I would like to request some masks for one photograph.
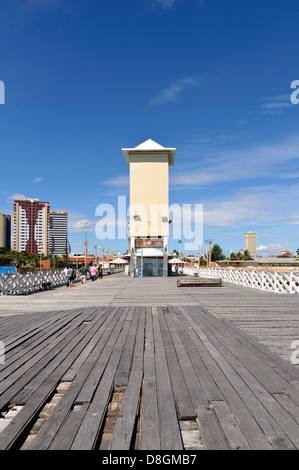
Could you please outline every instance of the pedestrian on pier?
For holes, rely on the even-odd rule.
[[[95,281],[97,278],[97,267],[95,263],[90,269],[90,273],[92,281]]]
[[[74,275],[74,271],[72,267],[68,267],[67,274],[67,279],[68,283],[67,285],[71,288],[73,287]]]
[[[99,265],[98,271],[98,275],[101,280],[103,276],[102,268],[102,265]]]
[[[87,276],[88,271],[89,273],[89,268],[86,266],[82,266],[79,270],[81,283],[84,284],[86,284]]]

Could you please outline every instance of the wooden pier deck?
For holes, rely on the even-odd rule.
[[[299,369],[271,350],[238,325],[244,313],[246,325],[256,319],[258,309],[251,311],[258,297],[264,307],[275,300],[262,293],[236,289],[230,311],[226,296],[230,297],[231,287],[215,288],[216,293],[211,298],[211,288],[176,289],[176,279],[169,279],[160,290],[142,295],[139,280],[119,281],[130,285],[129,292],[119,289],[108,305],[83,305],[77,302],[77,307],[65,310],[53,307],[28,314],[10,314],[8,306],[0,320],[0,337],[5,347],[5,361],[0,367],[0,450],[131,450],[278,449],[299,449]],[[87,285],[94,294],[109,290],[113,278]],[[293,297],[283,297],[292,312],[292,321],[296,323],[295,306],[298,301]],[[86,293],[85,286],[78,286],[71,294],[78,300],[78,291]],[[241,300],[243,296],[253,299],[247,311]],[[237,292],[241,313],[237,314]],[[134,289],[136,294],[135,302],[131,298]],[[275,296],[276,302],[281,302],[281,297]]]

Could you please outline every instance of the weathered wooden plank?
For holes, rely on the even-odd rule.
[[[59,436],[66,442],[73,441],[76,435],[77,429],[81,426],[81,421],[72,422],[72,427],[70,428],[67,418],[73,407],[76,403],[79,394],[86,381],[98,360],[98,355],[96,349],[94,349],[80,369],[80,373],[75,378],[72,384],[63,397],[53,414],[45,424],[35,440],[33,442],[28,448],[34,450],[46,450],[51,446],[55,447],[57,444],[57,434],[59,431]],[[125,317],[125,311],[120,319],[119,317],[117,307],[113,315],[112,311],[109,319],[118,319],[118,325],[115,326],[116,336],[121,329]],[[104,324],[100,326],[101,332],[106,331]],[[88,411],[88,407],[83,407],[80,415],[82,415],[83,410]],[[78,428],[74,425],[77,423]]]
[[[276,371],[271,368],[265,363],[258,360],[257,356],[247,349],[243,342],[239,341],[234,331],[227,328],[222,328],[222,321],[210,315],[203,315],[200,322],[207,327],[209,331],[210,331],[223,347],[224,354],[232,358],[230,362],[240,369],[240,362],[244,368],[244,373],[246,374],[245,368],[251,374],[248,380],[250,380],[251,375],[270,393],[282,393],[289,384],[281,377],[277,375]]]
[[[144,335],[145,323],[145,307],[141,308],[135,312],[135,316],[139,315],[135,347],[134,350],[133,362],[127,389],[124,398],[119,415],[117,419],[112,438],[109,447],[112,450],[130,450],[139,405],[143,374]]]
[[[158,407],[159,414],[160,430],[161,448],[165,450],[175,449],[179,450],[183,448],[181,436],[176,413],[176,409],[165,354],[161,333],[159,321],[159,317],[157,309],[153,309],[153,322],[155,345],[155,356],[157,385]]]
[[[30,359],[36,360],[40,351],[45,353],[47,345],[53,346],[54,341],[59,337],[60,337],[68,322],[66,319],[67,315],[65,313],[61,319],[61,312],[59,317],[42,330],[37,332],[33,337],[31,337],[28,345],[22,344],[14,350],[14,354],[10,355],[6,354],[4,367],[1,369],[0,378],[2,385],[2,390],[8,386],[4,381],[7,377],[11,377],[14,372],[17,371],[16,376],[21,375],[22,367],[25,363],[28,366]],[[76,315],[72,314],[70,320],[72,323],[75,319]],[[79,311],[77,315],[82,314]]]
[[[181,368],[180,359],[177,355],[174,343],[179,350],[179,345],[177,340],[177,336],[171,337],[171,332],[174,333],[174,329],[170,326],[170,331],[168,328],[168,324],[166,321],[165,316],[169,321],[171,316],[169,313],[165,314],[159,310],[159,319],[163,341],[168,367],[174,395],[178,414],[180,419],[195,419],[196,415],[194,407],[192,403],[182,370]],[[186,371],[186,368],[184,373],[190,377],[190,370]]]
[[[136,307],[130,310],[130,316],[128,321],[131,321],[131,325],[120,361],[116,374],[115,381],[115,385],[121,387],[127,386],[132,364],[133,352],[135,344],[135,340],[138,322],[138,318],[140,310],[140,307]],[[134,310],[135,310],[135,314],[133,315]]]
[[[95,447],[103,421],[104,416],[113,387],[115,375],[128,332],[130,326],[130,322],[124,322],[122,330],[119,336],[108,364],[103,375],[100,383],[96,391],[92,402],[89,407],[87,412],[84,417],[73,443],[71,449],[76,450],[90,450]]]
[[[197,419],[201,434],[204,444],[205,450],[228,450],[229,446],[227,441],[217,419],[216,418],[214,410],[209,406],[204,406],[202,405],[197,408]]]
[[[63,355],[64,358],[62,362],[56,358],[53,362],[42,371],[42,380],[38,387],[35,387],[30,396],[26,404],[20,412],[8,426],[5,433],[0,435],[0,449],[2,450],[11,448],[24,430],[27,427],[47,401],[50,395],[53,394],[60,382],[62,376],[72,363],[74,358],[67,353],[76,350],[78,355],[89,340],[89,335],[85,333],[91,328],[89,324],[89,328],[87,327],[76,336],[77,343],[72,342],[71,346],[65,348]]]
[[[225,401],[212,401],[211,404],[212,408],[214,409],[224,434],[229,444],[229,448],[233,450],[250,450],[250,447],[238,425],[231,411]]]
[[[51,445],[49,447],[50,450],[69,450],[72,444],[74,437],[74,429],[78,429],[80,427],[82,420],[86,413],[90,403],[82,403],[82,404],[74,406],[67,417],[63,427],[60,428],[54,438]]]
[[[56,321],[56,317],[58,317],[59,313],[53,317],[51,314],[48,318],[44,316],[38,322],[34,317],[25,323],[24,319],[18,326],[17,324],[14,331],[14,335],[5,341],[6,349],[7,353],[12,350],[13,350],[19,346],[23,346],[35,336],[39,332],[43,331],[47,325],[51,325],[51,323]],[[83,309],[77,309],[70,312],[70,322],[75,315],[80,315]],[[69,318],[66,311],[65,322]]]
[[[150,307],[146,307],[146,319],[145,342],[144,365],[143,396],[141,412],[141,450],[161,450],[160,434],[159,421],[158,406],[157,385],[155,365],[155,350],[153,333],[152,314]]]
[[[208,406],[208,402],[212,400],[223,400],[223,396],[208,370],[202,359],[201,355],[203,352],[202,350],[200,355],[194,345],[199,341],[198,337],[194,334],[189,324],[181,313],[181,308],[172,307],[169,311],[173,312],[172,318],[175,324],[179,335],[180,340],[175,335],[175,342],[177,345],[181,341],[196,374],[199,382],[196,386],[194,405],[195,409],[200,405]],[[189,380],[190,373],[184,368],[186,371],[186,380]]]
[[[96,390],[107,365],[113,352],[114,345],[116,344],[120,333],[123,327],[123,323],[125,320],[127,313],[127,308],[120,309],[121,318],[116,317],[115,321],[112,322],[106,327],[99,346],[96,351],[98,358],[96,361],[77,398],[77,403],[90,402]],[[130,322],[128,322],[128,330],[130,326]]]
[[[287,363],[260,343],[258,342],[232,323],[223,318],[221,321],[221,328],[229,332],[229,336],[233,335],[239,342],[256,356],[260,360],[268,366],[276,371],[276,373],[283,377],[288,381],[296,379],[299,379],[299,369]],[[204,312],[210,321],[214,318],[208,311],[201,307],[200,311]],[[194,312],[195,315],[198,309],[193,307],[190,307],[189,311]],[[197,317],[193,316],[194,321]]]
[[[84,312],[79,319],[71,324],[71,328],[66,328],[58,338],[53,342],[51,346],[57,346],[53,349],[45,349],[46,354],[40,358],[40,360],[30,368],[18,382],[18,387],[25,377],[27,384],[14,395],[12,400],[17,403],[25,403],[38,386],[43,383],[51,373],[65,363],[70,364],[74,361],[77,356],[79,349],[80,353],[86,339],[86,335],[90,337],[93,333],[93,327],[99,319],[96,319],[92,322],[85,325],[81,322],[85,320],[85,316],[90,314],[89,308],[84,315]],[[30,376],[30,382],[27,381]]]
[[[203,331],[203,328],[194,323],[191,317],[186,313],[184,314],[198,335],[229,381],[232,385],[235,391],[234,394],[238,393],[242,400],[249,410],[263,431],[266,436],[271,435],[280,435],[282,434],[281,430],[275,421],[256,397],[245,382],[240,377],[237,373],[226,360],[224,356],[219,352],[211,340]]]
[[[2,391],[4,386],[6,388],[0,397],[0,409],[6,406],[12,400],[18,400],[21,404],[47,377],[47,371],[52,369],[61,361],[60,356],[66,357],[69,349],[65,347],[72,339],[78,337],[78,327],[82,322],[82,318],[86,317],[82,313],[82,317],[76,319],[66,330],[62,331],[60,336],[43,350],[26,363],[5,380],[1,387]],[[81,334],[85,335],[82,331]]]
[[[228,377],[231,382],[253,414],[266,435],[281,435],[282,433],[281,429],[267,409],[271,405],[272,397],[266,390],[247,370],[229,351],[223,348],[221,343],[211,331],[203,326],[201,326],[201,331],[209,340],[213,346],[222,369]]]
[[[192,337],[194,346],[207,368],[213,379],[229,405],[234,412],[234,415],[247,441],[252,449],[263,449],[268,450],[272,448],[267,438],[248,409],[223,372],[216,361],[196,334],[192,328],[189,333]],[[184,307],[183,310],[185,312]]]
[[[73,381],[76,375],[79,371],[87,359],[92,355],[94,350],[100,339],[106,331],[111,321],[115,320],[114,314],[118,311],[111,307],[105,308],[101,307],[95,312],[102,317],[101,318],[100,322],[97,322],[98,330],[94,334],[82,352],[73,363],[62,378],[62,381]],[[95,351],[98,357],[100,350]]]
[[[253,353],[260,350],[251,347],[252,341],[245,341],[244,335],[239,336],[238,331],[234,329],[230,330],[229,325],[225,323],[225,327],[223,327],[223,321],[216,320],[211,314],[207,314],[202,318],[202,322],[210,324],[210,329],[226,347],[227,351],[231,351],[246,368],[269,393],[288,393],[299,406],[299,392],[292,382],[293,372],[287,381],[286,379],[285,364],[282,364],[284,372],[281,372],[281,359],[277,358],[277,362],[272,356],[271,367],[265,362],[260,360],[260,354],[256,355]],[[269,401],[270,406],[272,402],[271,396],[268,400],[265,391],[261,390],[258,384],[250,379],[254,387],[253,390],[257,390],[257,396],[266,399],[264,402],[265,407]],[[250,383],[249,378],[246,379],[246,370],[242,369],[245,374],[246,383]],[[277,413],[281,407],[275,406]],[[225,336],[219,336],[221,330]],[[285,414],[280,410],[283,416]],[[249,344],[249,350],[247,347]]]

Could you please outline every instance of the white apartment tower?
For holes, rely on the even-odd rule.
[[[51,255],[62,256],[66,255],[67,243],[68,221],[68,212],[60,210],[50,210],[49,217],[49,252]]]

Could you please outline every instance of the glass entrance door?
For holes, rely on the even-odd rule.
[[[143,277],[162,277],[163,275],[163,259],[159,258],[141,258],[137,257],[137,263],[136,267],[137,267],[138,276]]]

